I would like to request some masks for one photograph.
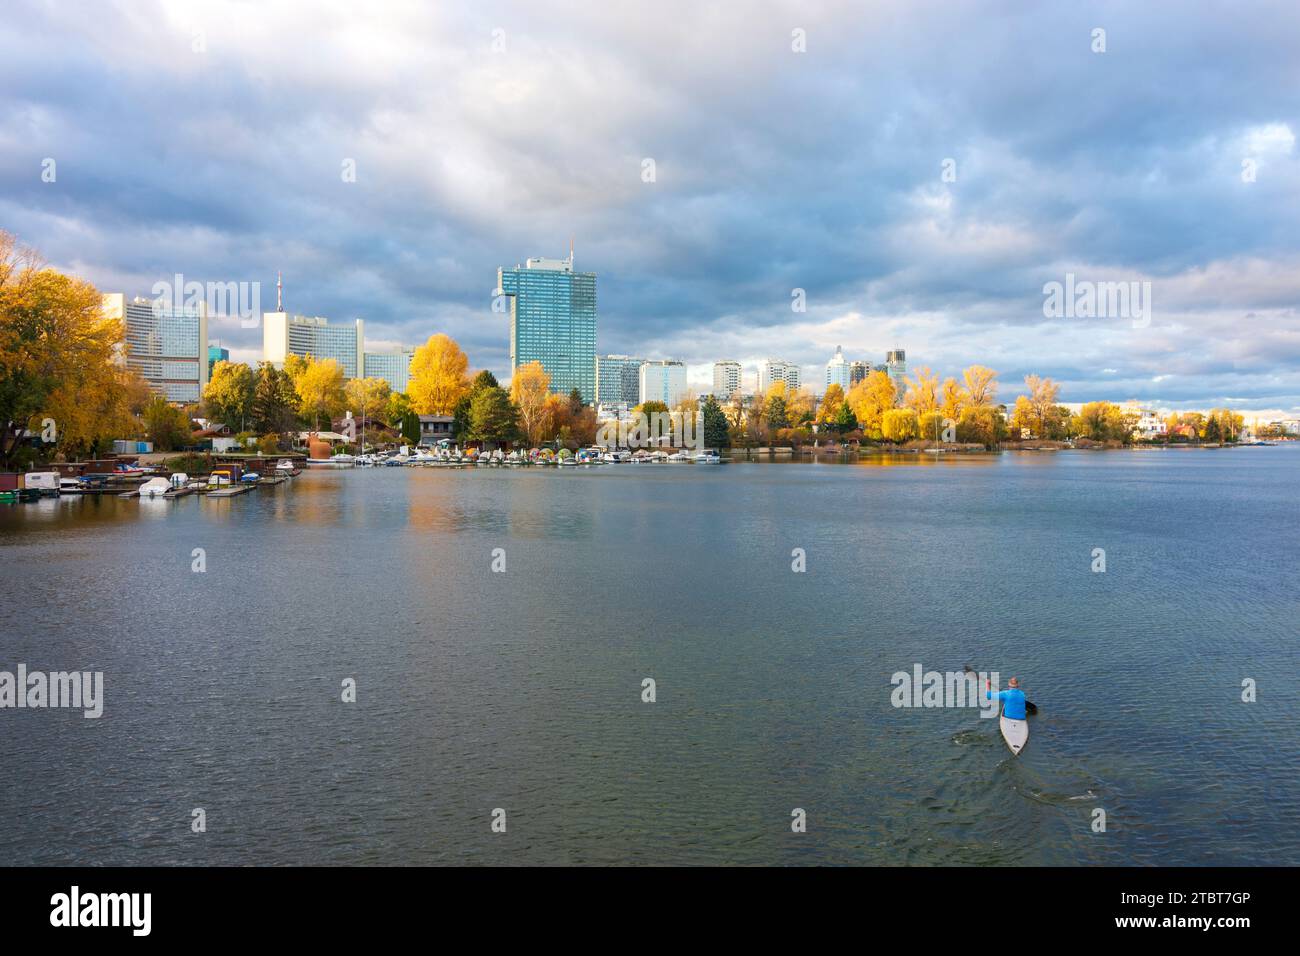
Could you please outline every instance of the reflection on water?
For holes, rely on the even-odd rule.
[[[0,711],[0,863],[655,862],[804,863],[1300,863],[1297,616],[1300,538],[1293,489],[1300,448],[1221,452],[882,456],[857,463],[610,466],[583,470],[427,469],[322,470],[227,500],[68,498],[0,509],[0,586],[17,601],[0,666],[105,671],[105,716],[96,722],[60,711]],[[914,666],[993,669],[1022,676],[1039,706],[1025,753],[1011,758],[992,722],[972,711],[892,709],[889,675]],[[511,814],[508,835],[490,836],[487,814],[499,805]],[[795,805],[809,810],[809,832],[792,840],[788,816]],[[208,807],[209,834],[189,839],[191,807]],[[1254,706],[1239,702],[1243,676],[1268,689]],[[343,678],[357,679],[357,704],[338,700]],[[1094,808],[1107,810],[1108,833],[1090,832]],[[1107,573],[1089,571],[1095,547],[1107,549]],[[657,702],[641,703],[641,681],[656,680]],[[207,571],[191,571],[192,549],[204,548]],[[806,573],[791,571],[793,549],[806,552]],[[506,573],[491,571],[494,550],[505,552]]]

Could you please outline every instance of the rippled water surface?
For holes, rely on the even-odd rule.
[[[425,863],[1300,864],[1300,508],[1300,446],[1269,448],[983,456],[941,461],[887,460],[851,465],[609,466],[568,471],[392,469],[308,472],[287,486],[225,500],[76,498],[0,508],[0,669],[104,671],[105,713],[0,709],[0,863]],[[890,675],[919,663],[928,670],[992,669],[1019,676],[1039,706],[1025,753],[1014,759],[978,710],[892,708]],[[807,811],[808,832],[791,833],[791,809]],[[490,832],[492,809],[506,809],[507,833]],[[357,703],[340,702],[343,679],[356,678]],[[190,832],[194,807],[206,809],[207,833]],[[1244,678],[1258,683],[1258,702],[1240,702]],[[1092,549],[1105,548],[1107,572],[1091,573]],[[643,678],[656,680],[657,703],[641,702]],[[807,573],[791,572],[792,549],[805,549]],[[207,572],[192,573],[193,549],[205,550]],[[490,571],[496,548],[505,550],[506,573]],[[1106,811],[1106,833],[1092,832],[1095,808]]]

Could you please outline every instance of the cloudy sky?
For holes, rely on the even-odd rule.
[[[890,347],[947,375],[975,361],[1000,370],[1006,399],[1028,371],[1060,379],[1063,401],[1136,398],[1164,406],[1300,411],[1300,4],[1281,3],[646,3],[56,2],[8,0],[0,29],[0,226],[106,290],[145,295],[162,279],[261,282],[263,307],[273,308],[276,271],[282,271],[290,311],[365,321],[372,346],[415,344],[441,330],[461,341],[474,365],[508,376],[507,320],[490,309],[497,267],[575,249],[577,268],[598,273],[598,350],[685,359],[700,384],[712,360],[774,357],[800,362],[814,384],[837,344],[848,357],[880,362]],[[1150,282],[1150,316],[1044,316],[1044,284]],[[230,320],[209,330],[241,359],[259,358],[261,334]],[[793,289],[805,290],[806,312],[792,310]]]

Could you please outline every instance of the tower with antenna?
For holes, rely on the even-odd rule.
[[[282,299],[282,287],[281,274],[279,270],[277,270],[277,305],[276,312],[283,312]]]

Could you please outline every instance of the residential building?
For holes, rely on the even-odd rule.
[[[687,379],[687,370],[684,362],[672,360],[658,360],[644,362],[640,367],[639,404],[649,401],[661,401],[671,410],[688,396]]]
[[[430,415],[419,415],[420,429],[420,444],[431,446],[444,439],[449,441],[454,439],[452,427],[454,420],[453,416]]]
[[[596,403],[608,405],[626,404],[632,406],[639,403],[640,366],[646,362],[646,358],[623,355],[606,355],[596,358]]]
[[[723,401],[739,393],[743,386],[743,372],[741,364],[735,361],[727,360],[713,363],[713,392],[718,401]]]
[[[391,391],[405,393],[408,389],[410,378],[410,368],[415,352],[415,348],[403,348],[390,352],[363,352],[363,378],[382,378],[387,382]]]
[[[834,356],[827,363],[825,375],[825,385],[828,389],[832,384],[838,384],[843,392],[847,393],[851,386],[851,367],[842,354],[842,347],[837,346]]]
[[[855,360],[850,363],[850,373],[849,378],[850,384],[850,388],[867,378],[871,370],[871,364],[867,362]]]
[[[151,300],[136,296],[128,303],[124,293],[109,293],[102,297],[104,313],[124,322],[126,333],[126,364],[143,378],[152,390],[177,403],[195,403],[200,401],[209,378],[207,326],[208,314],[206,302],[199,302],[189,307],[174,308],[160,300]]]
[[[280,311],[263,314],[264,345],[263,358],[281,369],[289,354],[305,357],[309,355],[318,360],[336,359],[342,367],[345,378],[358,378],[364,370],[364,322],[360,318],[353,322],[335,323],[321,317],[307,317]]]
[[[799,365],[776,359],[768,359],[759,365],[759,393],[766,393],[775,381],[784,381],[789,391],[797,390],[801,384],[801,370]]]
[[[596,400],[596,274],[573,272],[573,253],[566,259],[529,258],[524,266],[498,269],[498,291],[509,299],[511,370],[537,360],[550,377],[550,391],[564,395],[577,388],[586,404]]]

